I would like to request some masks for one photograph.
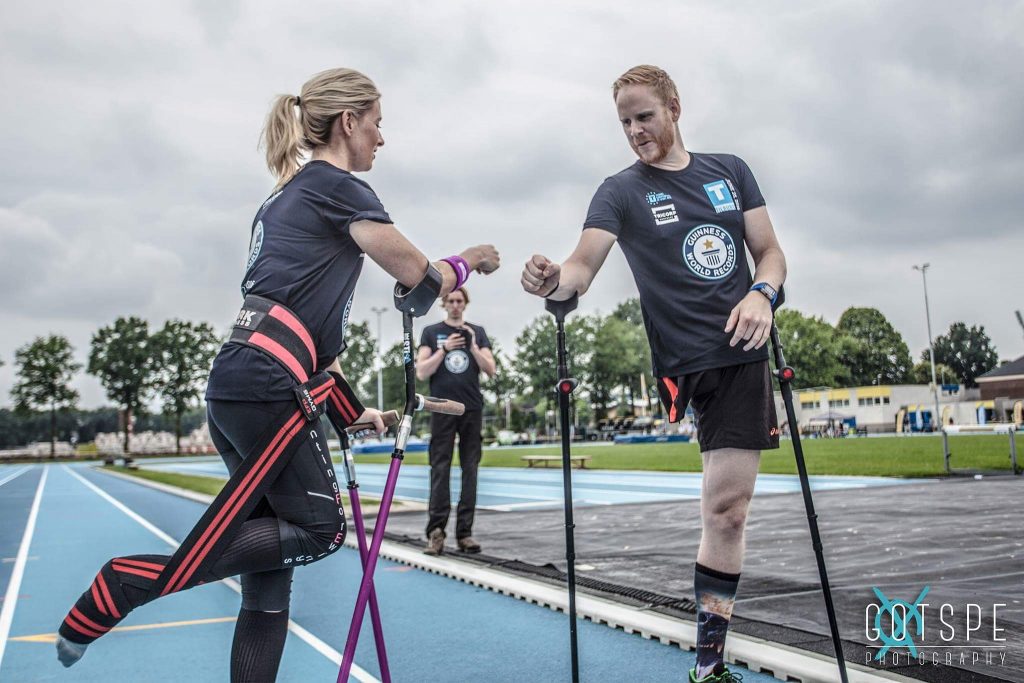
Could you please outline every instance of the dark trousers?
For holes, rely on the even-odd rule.
[[[476,504],[477,476],[481,453],[482,409],[468,410],[460,416],[431,413],[431,437],[429,450],[430,482],[429,516],[426,530],[427,536],[435,529],[445,530],[451,511],[450,476],[456,433],[459,438],[459,455],[461,470],[461,493],[457,510],[456,539],[471,536]]]

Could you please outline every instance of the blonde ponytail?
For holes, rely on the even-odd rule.
[[[276,98],[267,117],[262,136],[262,144],[265,149],[267,165],[277,180],[277,189],[287,183],[298,171],[305,155],[315,148],[329,144],[332,123],[336,117],[346,110],[359,114],[369,110],[380,97],[380,93],[370,79],[358,71],[344,68],[335,68],[318,73],[303,85],[299,96],[281,95]]]
[[[296,106],[301,101],[297,97],[290,95],[280,95],[275,100],[267,117],[262,136],[262,144],[266,153],[266,162],[268,167],[278,181],[278,188],[288,182],[299,169],[301,161],[301,131],[299,118],[296,114]]]

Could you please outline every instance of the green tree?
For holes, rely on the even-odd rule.
[[[376,340],[370,333],[368,321],[350,323],[346,332],[346,347],[340,359],[341,364],[346,378],[366,406],[377,407],[377,391],[375,365],[376,347]]]
[[[50,457],[54,459],[57,428],[57,411],[74,408],[79,396],[77,391],[70,386],[71,379],[82,366],[73,360],[74,350],[65,336],[52,335],[47,337],[38,337],[33,342],[18,349],[15,355],[17,367],[16,380],[11,392],[17,411],[24,412],[47,409],[50,414]]]
[[[109,398],[122,408],[124,417],[124,452],[129,453],[129,435],[132,415],[141,409],[153,382],[153,366],[147,322],[138,317],[119,317],[112,325],[100,329],[93,335],[87,371],[98,377]]]
[[[405,380],[402,342],[397,342],[386,350],[383,357],[382,379],[384,402],[384,410],[395,409],[401,411],[405,401]],[[416,380],[416,392],[422,394],[429,394],[429,381]],[[415,347],[412,353],[416,353]]]
[[[557,377],[556,327],[552,315],[543,315],[532,320],[516,338],[516,359],[519,373],[525,384],[522,395],[530,396],[535,404],[544,401],[545,410],[550,409],[554,394],[554,387]],[[575,316],[566,322],[566,345],[568,373],[580,381],[584,389],[589,391],[593,390],[589,369],[589,362],[596,325],[595,318],[588,316]]]
[[[598,411],[598,417],[604,416],[617,387],[622,387],[621,414],[632,414],[635,391],[639,386],[640,374],[650,374],[650,366],[646,340],[642,329],[613,315],[597,321],[590,364],[592,385],[590,389],[591,402]]]
[[[851,369],[842,361],[842,356],[851,353],[857,342],[841,334],[821,317],[806,316],[794,309],[783,308],[777,311],[775,319],[786,362],[796,373],[792,386],[797,389],[820,386],[838,387],[851,385]]]
[[[149,344],[153,362],[153,384],[164,405],[164,411],[173,414],[177,454],[181,452],[182,417],[185,412],[198,404],[213,359],[220,345],[220,341],[211,326],[206,323],[193,323],[173,319],[167,321],[162,329],[150,337]]]
[[[495,376],[484,381],[482,385],[483,391],[493,397],[494,413],[500,417],[500,422],[506,429],[511,426],[504,420],[506,401],[510,406],[510,414],[512,410],[511,404],[522,384],[522,378],[516,369],[515,365],[498,342],[491,338],[491,350],[495,360]]]
[[[878,309],[851,307],[842,314],[836,327],[837,331],[851,338],[856,344],[847,345],[840,350],[840,360],[851,370],[850,384],[857,386],[880,384],[895,384],[905,382],[912,367],[912,361],[906,342]]]
[[[656,405],[658,400],[656,383],[653,374],[650,347],[647,337],[640,303],[638,298],[634,297],[621,302],[613,311],[611,316],[627,323],[634,327],[634,331],[637,341],[637,347],[640,353],[640,358],[630,373],[629,387],[642,394],[639,380],[640,374],[644,375],[647,392],[645,399],[651,401],[650,405]]]
[[[908,379],[911,383],[918,384],[930,384],[932,380],[931,367],[930,359],[926,349],[924,353],[926,359],[914,365]],[[959,383],[959,378],[956,372],[950,367],[940,363],[936,363],[936,378],[939,384]]]
[[[977,387],[974,379],[998,366],[998,355],[982,325],[968,328],[964,322],[955,322],[950,327],[947,333],[936,338],[934,345],[935,362],[943,364],[952,369],[959,381],[967,387]],[[927,349],[922,354],[922,360],[928,361],[929,355]]]
[[[638,297],[633,297],[620,302],[612,312],[611,316],[636,326],[643,327],[644,323],[640,302]]]

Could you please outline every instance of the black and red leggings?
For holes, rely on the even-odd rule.
[[[59,627],[61,635],[74,642],[89,643],[110,630],[133,609],[162,595],[235,575],[241,575],[244,611],[279,612],[288,609],[292,568],[319,560],[340,548],[347,532],[340,490],[331,462],[325,433],[320,421],[307,422],[291,401],[269,403],[224,401],[208,402],[210,436],[233,476],[175,555],[134,555],[118,557],[106,563]]]

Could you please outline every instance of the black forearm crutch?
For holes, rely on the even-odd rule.
[[[579,677],[575,594],[575,562],[573,505],[571,475],[571,427],[569,414],[570,396],[578,384],[577,380],[569,377],[566,356],[564,322],[565,316],[578,306],[578,295],[574,292],[571,297],[564,301],[555,301],[549,298],[545,300],[545,309],[555,317],[556,323],[557,371],[558,377],[555,388],[558,398],[560,417],[564,499],[565,536],[567,568],[568,608],[570,632],[571,670],[573,683],[578,683]]]
[[[842,683],[847,683],[848,678],[827,572],[808,476],[800,440],[799,428],[796,420],[791,383],[795,376],[795,370],[786,365],[777,327],[773,321],[770,334],[776,369],[775,374],[778,379],[788,421],[812,542],[816,557],[818,570],[836,657]]]

